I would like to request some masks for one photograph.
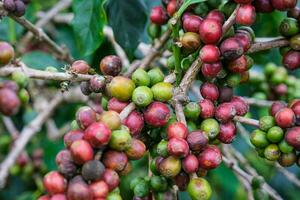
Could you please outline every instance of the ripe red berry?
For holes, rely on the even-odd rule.
[[[215,146],[211,145],[211,146],[206,147],[206,149],[200,153],[198,157],[199,165],[200,168],[205,169],[207,170],[216,168],[217,167],[221,164],[222,160],[222,155],[220,151],[217,146]]]
[[[254,0],[234,0],[234,2],[236,2],[238,4],[248,4],[252,2]]]
[[[287,69],[294,70],[300,67],[300,52],[296,51],[290,51],[284,55],[283,58],[283,64]]]
[[[241,5],[237,12],[236,19],[236,23],[241,25],[250,26],[255,22],[256,18],[256,16],[255,7],[250,4],[243,4],[245,5]]]
[[[285,139],[288,144],[292,146],[298,150],[300,150],[300,127],[294,127],[290,129],[286,132]]]
[[[93,150],[91,146],[87,141],[83,140],[76,140],[78,141],[74,141],[70,147],[71,154],[73,159],[75,163],[81,165],[88,161],[93,159]]]
[[[118,56],[112,55],[111,55],[103,58],[100,63],[100,68],[101,72],[103,75],[116,76],[121,72],[122,68],[122,64],[121,60]]]
[[[199,152],[201,151],[207,146],[208,142],[208,138],[206,133],[200,130],[198,130],[191,132],[187,137],[187,141],[189,146],[192,151]]]
[[[236,112],[237,115],[242,116],[246,114],[249,110],[249,106],[245,99],[243,97],[239,96],[234,96],[231,100],[231,102],[235,108]]]
[[[92,192],[91,191],[89,187],[80,176],[75,176],[70,182],[68,186],[67,195],[67,199],[70,200],[93,200]]]
[[[72,72],[80,74],[87,74],[89,72],[90,66],[83,60],[80,60],[76,61],[71,65],[70,70]]]
[[[245,55],[242,55],[242,56],[230,62],[229,62],[227,66],[230,71],[234,73],[242,73],[248,70],[248,66],[247,59]]]
[[[290,106],[294,113],[296,117],[296,124],[299,125],[300,121],[300,101],[298,100],[297,100]]]
[[[204,47],[200,50],[199,54],[199,58],[205,63],[214,63],[219,61],[220,59],[220,52],[217,46],[208,44],[209,45],[202,46]]]
[[[48,195],[44,195],[40,197],[36,200],[50,200],[50,196]]]
[[[51,196],[50,200],[67,200],[67,198],[65,194],[56,194],[52,196]]]
[[[199,29],[200,25],[203,20],[201,17],[194,15],[184,15],[183,20],[183,27],[186,32],[190,32],[199,33]]]
[[[171,124],[170,124],[167,129],[168,140],[169,139],[170,139],[174,137],[176,138],[180,138],[184,139],[186,138],[188,134],[188,130],[186,126],[183,123],[179,122],[175,122]]]
[[[239,32],[234,35],[234,39],[235,37],[242,46],[244,51],[245,52],[249,51],[248,50],[251,46],[252,40],[251,36],[248,32],[242,31]]]
[[[209,79],[214,78],[216,77],[221,70],[222,68],[222,64],[221,62],[217,62],[215,63],[210,64],[208,63],[203,63],[202,68],[201,66],[201,71],[204,77]]]
[[[295,115],[292,109],[288,108],[283,108],[277,112],[275,116],[275,118],[276,124],[282,128],[288,128],[293,126],[295,122]]]
[[[297,0],[271,0],[272,6],[276,9],[282,11],[292,8],[294,8],[296,6]]]
[[[177,1],[176,0],[172,0],[168,3],[167,8],[167,14],[168,12],[169,16],[173,16],[174,12],[175,13],[177,9]]]
[[[288,88],[286,84],[282,83],[280,84],[275,86],[274,88],[274,92],[278,95],[283,96],[287,94],[288,90]]]
[[[95,182],[94,182],[89,185],[90,190],[92,193],[92,195],[94,199],[99,198],[104,198],[104,200],[107,196],[109,192],[109,188],[107,184],[102,180],[99,181]]]
[[[253,3],[254,7],[255,5],[255,10],[258,12],[265,13],[269,13],[273,11],[274,9],[273,4],[272,6],[271,0],[255,0]]]
[[[125,167],[127,165],[128,159],[125,153],[111,150],[110,150],[106,152],[105,152],[103,156],[103,163],[107,169],[108,168],[117,171],[122,171]]]
[[[213,102],[211,100],[207,99],[204,99],[199,102],[199,105],[201,109],[200,117],[204,119],[213,117],[215,112],[215,108]]]
[[[287,15],[288,17],[298,19],[300,15],[300,8],[298,7],[294,7],[296,8],[290,9],[287,13]]]
[[[182,160],[182,167],[185,172],[189,174],[197,172],[198,170],[199,163],[197,157],[195,155],[191,154],[190,154]]]
[[[96,118],[96,112],[91,108],[87,106],[83,106],[85,107],[81,107],[76,113],[76,120],[79,127],[83,129],[87,128],[90,124],[94,123],[97,119]]]
[[[154,127],[159,127],[163,126],[168,122],[170,115],[170,110],[167,106],[166,104],[159,102],[154,102],[149,105],[144,113],[144,116],[146,123]]]
[[[107,145],[110,140],[111,136],[111,131],[108,126],[103,123],[99,122],[95,122],[92,124],[85,130],[84,139],[90,143],[92,147],[97,148],[99,148],[105,145]]]
[[[136,136],[138,136],[141,132],[144,126],[144,118],[142,113],[136,111],[132,111],[123,121],[123,124],[129,128],[131,135]]]
[[[202,84],[200,88],[200,92],[203,98],[208,99],[212,101],[217,101],[219,97],[219,91],[216,85],[212,83],[206,82]]]
[[[162,25],[167,23],[168,17],[166,11],[162,8],[164,7],[158,6],[154,7],[153,7],[150,14],[150,18],[151,22],[155,24]]]
[[[110,169],[106,169],[103,174],[102,177],[103,179],[107,184],[109,188],[109,191],[111,191],[115,189],[117,187],[118,187],[120,181],[119,176],[115,171]]]
[[[222,55],[225,59],[230,60],[234,60],[240,57],[244,52],[243,46],[242,45],[237,38],[233,37],[231,37],[226,39],[221,43],[220,50]]]
[[[131,145],[128,149],[127,148],[125,152],[129,159],[134,160],[140,160],[138,159],[142,158],[146,151],[146,147],[144,143],[140,140],[136,139],[132,139],[131,144]]]
[[[68,148],[72,145],[72,144],[74,141],[83,139],[84,133],[83,131],[79,130],[73,130],[69,131],[66,135],[65,133],[64,139],[64,143],[67,149]]]
[[[9,62],[13,59],[15,54],[14,51],[13,47],[9,44],[10,43],[0,41],[0,66],[9,64]]]
[[[233,104],[231,103],[223,103],[219,105],[216,109],[215,114],[215,118],[219,121],[223,123],[225,123],[233,119],[233,118],[236,114],[236,110]]]
[[[120,113],[128,104],[128,102],[126,102],[120,101],[115,98],[111,98],[108,103],[108,110],[110,110]]]
[[[50,172],[44,176],[43,182],[44,186],[48,193],[52,195],[62,193],[66,192],[65,191],[67,186],[67,182],[61,174],[60,174],[56,171],[52,171]]]
[[[3,114],[8,116],[15,115],[19,110],[21,103],[19,99],[19,98],[15,92],[7,88],[4,88],[0,89],[0,112]]]
[[[187,142],[183,139],[179,138],[174,138],[173,136],[168,142],[168,146],[167,146],[169,154],[173,156],[182,158],[187,156],[189,152],[189,147]]]
[[[69,150],[65,149],[66,150],[61,150],[56,156],[56,160],[55,160],[57,165],[59,165],[64,162],[73,162],[73,157],[72,159],[71,152]]]
[[[199,32],[201,40],[202,41],[207,44],[213,44],[217,43],[220,39],[222,35],[222,26],[220,22],[214,19],[205,19],[200,25]]]
[[[225,18],[224,14],[220,11],[216,9],[211,11],[210,11],[206,17],[206,19],[212,19],[216,20],[220,23],[223,24],[225,20]]]
[[[219,140],[223,143],[228,144],[232,143],[232,142],[234,139],[236,135],[236,128],[234,123],[230,121],[230,122],[224,124],[220,124],[220,131],[218,137]]]
[[[270,109],[270,114],[275,117],[276,113],[283,108],[287,107],[286,106],[286,104],[280,101],[277,101],[273,103]]]
[[[222,102],[227,102],[231,101],[231,100],[233,96],[233,89],[230,87],[225,86],[220,88],[219,89],[219,101]]]

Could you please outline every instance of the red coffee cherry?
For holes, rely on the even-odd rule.
[[[9,62],[13,59],[15,54],[14,51],[13,47],[8,43],[6,42],[0,41],[0,66],[9,64]]]
[[[300,15],[300,8],[298,7],[294,7],[296,8],[291,9],[287,12],[287,16],[293,18],[298,19]]]
[[[132,136],[139,136],[144,126],[144,118],[142,113],[136,111],[132,111],[128,116],[128,117],[123,120],[123,124],[128,127]]]
[[[81,176],[75,176],[70,182],[68,186],[67,195],[67,199],[70,200],[93,200],[92,192],[91,191],[89,187],[84,181]]]
[[[255,7],[250,4],[244,4],[246,5],[241,5],[237,12],[236,19],[236,23],[241,25],[250,26],[255,22],[256,18],[256,16]]]
[[[127,165],[128,159],[125,153],[111,150],[105,152],[103,156],[103,164],[108,168],[117,171],[122,171],[125,167]]]
[[[215,112],[215,108],[213,102],[211,100],[207,99],[204,99],[199,102],[199,105],[201,109],[200,117],[204,119],[213,117]]]
[[[174,137],[176,138],[180,138],[184,139],[186,138],[188,134],[188,130],[186,126],[183,123],[179,122],[175,122],[171,124],[170,124],[167,129],[168,140],[169,139],[170,139]]]
[[[67,198],[65,194],[58,194],[51,196],[50,200],[67,200]]]
[[[99,122],[95,122],[92,124],[85,130],[84,139],[90,143],[92,147],[97,148],[99,148],[105,145],[107,145],[110,140],[111,136],[111,131],[108,126],[103,123]]]
[[[242,73],[248,70],[247,56],[243,55],[242,56],[230,62],[229,62],[227,66],[230,71],[234,73]]]
[[[70,147],[71,154],[73,159],[75,163],[81,165],[88,161],[93,159],[93,150],[91,146],[87,141],[83,140],[76,140],[78,141],[74,141]]]
[[[118,187],[120,181],[119,176],[114,170],[110,169],[106,169],[104,172],[102,177],[105,182],[108,186],[109,187],[109,191],[111,191],[115,189],[117,187]]]
[[[166,11],[162,8],[164,7],[158,6],[154,7],[153,7],[150,14],[150,19],[152,23],[160,25],[163,25],[167,23],[168,17]]]
[[[94,199],[98,198],[102,199],[101,198],[105,199],[107,196],[109,192],[109,188],[107,184],[106,185],[105,181],[99,180],[101,181],[94,182],[89,185],[90,190],[92,193],[92,195]]]
[[[144,113],[145,122],[150,125],[154,127],[159,127],[163,126],[168,122],[170,115],[170,110],[167,106],[166,104],[159,102],[154,102],[149,105]]]
[[[108,110],[110,110],[120,113],[128,104],[128,102],[119,101],[119,100],[113,97],[114,98],[111,98],[108,102]]]
[[[202,41],[207,44],[213,44],[217,43],[220,39],[222,35],[222,26],[220,22],[214,19],[205,19],[200,25],[199,32],[201,40]]]
[[[265,13],[269,13],[275,10],[274,9],[274,8],[271,2],[271,0],[255,0],[253,3],[254,6],[256,11],[258,12]]]
[[[279,95],[282,96],[286,95],[288,91],[288,88],[286,84],[282,83],[274,87],[274,92]]]
[[[216,85],[212,83],[206,82],[202,84],[200,88],[200,92],[203,98],[208,99],[212,101],[217,101],[219,97],[219,91]]]
[[[38,200],[50,200],[50,196],[48,195],[44,195],[40,197],[39,196]]]
[[[233,118],[236,114],[236,110],[233,104],[231,103],[223,103],[219,105],[216,109],[215,114],[215,118],[219,121],[223,123],[229,122],[229,121],[233,119]]]
[[[296,100],[290,107],[293,111],[296,117],[296,124],[298,125],[300,122],[300,101],[298,100]]]
[[[176,0],[172,0],[168,3],[167,8],[167,13],[170,15],[168,16],[173,16],[174,14],[177,10],[177,1]]]
[[[249,110],[249,106],[245,99],[243,97],[239,96],[234,96],[231,100],[231,102],[235,108],[236,112],[237,115],[242,116],[246,114]]]
[[[89,89],[90,91],[95,93],[99,93],[104,90],[105,83],[105,79],[101,76],[95,75],[90,79],[88,86],[89,84]]]
[[[70,70],[72,72],[80,74],[88,74],[90,67],[84,60],[79,60],[77,61],[76,61],[71,65]]]
[[[273,103],[270,109],[270,111],[269,111],[271,115],[275,117],[276,113],[283,108],[286,108],[287,107],[286,104],[280,101],[277,101]]]
[[[275,116],[275,118],[276,124],[282,128],[288,128],[293,126],[295,122],[295,115],[292,109],[288,108],[283,108],[277,112]]]
[[[216,20],[220,23],[223,24],[225,20],[225,15],[220,11],[216,9],[211,11],[210,11],[206,17],[206,19],[212,19]]]
[[[230,121],[231,122],[228,122],[224,124],[220,124],[220,131],[218,137],[219,140],[223,143],[228,144],[232,143],[232,142],[236,136],[236,127],[234,123]]]
[[[238,4],[249,4],[254,0],[234,0],[234,2],[236,2]]]
[[[243,55],[244,51],[242,44],[239,41],[236,37],[231,37],[226,39],[221,43],[220,50],[222,55],[225,59],[230,60],[234,60],[238,58]]]
[[[234,39],[235,37],[242,46],[244,51],[245,52],[249,51],[248,50],[251,46],[252,40],[251,35],[247,32],[245,31],[241,31],[237,33],[234,35]]]
[[[70,147],[74,141],[83,139],[84,133],[83,131],[79,130],[73,130],[69,131],[66,135],[65,133],[64,139],[64,143],[66,147],[66,148],[70,148]]]
[[[199,152],[203,150],[207,146],[208,142],[208,138],[206,133],[200,130],[198,130],[191,132],[187,137],[187,141],[189,146],[192,151]]]
[[[284,55],[283,58],[283,64],[287,69],[294,70],[299,68],[300,66],[300,52],[296,51],[290,51]]]
[[[287,132],[286,133],[285,138],[286,142],[290,145],[297,149],[298,151],[300,148],[300,127],[294,127],[290,129],[289,128]]]
[[[60,174],[56,171],[52,171],[50,172],[44,176],[43,182],[44,186],[48,193],[52,195],[62,193],[66,192],[65,191],[67,186],[67,182],[61,174]]]
[[[227,102],[231,101],[231,100],[233,96],[233,89],[230,87],[224,86],[220,88],[219,89],[219,101],[222,102]]]
[[[182,167],[185,172],[189,174],[197,172],[198,170],[199,163],[197,157],[195,155],[191,154],[189,155],[182,160]]]
[[[169,154],[175,157],[177,157],[182,158],[187,156],[189,152],[189,147],[187,142],[183,139],[179,138],[174,138],[173,136],[168,142],[168,146],[167,146]]]
[[[217,146],[212,145],[207,147],[200,153],[198,157],[199,165],[200,168],[208,170],[213,169],[217,167],[221,164],[222,160],[222,155],[220,151]]]
[[[19,110],[21,103],[19,99],[19,98],[15,92],[11,90],[6,88],[2,88],[1,90],[0,88],[0,112],[5,115],[10,116],[17,114],[17,113]]]
[[[96,117],[96,112],[91,108],[87,106],[83,106],[85,107],[81,107],[76,113],[76,118],[77,124],[78,124],[80,128],[85,129],[91,124],[95,122],[97,120]]]
[[[222,63],[221,62],[217,62],[215,63],[210,64],[208,63],[203,63],[202,68],[201,66],[201,71],[204,77],[210,79],[217,77],[218,73],[221,71],[222,67]]]
[[[201,17],[195,15],[185,14],[183,17],[183,27],[185,31],[186,32],[190,32],[199,33],[199,29],[200,25],[203,20]]]
[[[121,60],[118,56],[112,55],[110,55],[103,58],[100,63],[100,69],[102,74],[112,76],[116,76],[121,72],[122,68],[122,64]]]
[[[144,143],[140,140],[136,139],[133,138],[131,142],[131,145],[125,152],[129,159],[134,160],[140,160],[138,159],[142,158],[146,151],[146,147]]]
[[[220,52],[217,46],[213,45],[208,45],[210,44],[203,46],[199,53],[199,58],[205,63],[214,63],[219,61],[220,59]]]
[[[274,8],[279,10],[282,11],[286,10],[290,8],[294,8],[296,6],[297,0],[271,0],[272,5]]]
[[[69,150],[65,149],[66,150],[61,150],[56,156],[56,160],[55,160],[57,165],[59,165],[64,162],[73,162],[73,157],[72,159],[71,152]]]

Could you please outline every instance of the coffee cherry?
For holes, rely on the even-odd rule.
[[[85,133],[80,130],[72,130],[70,131],[66,134],[65,133],[64,139],[64,143],[66,147],[66,148],[70,148],[70,147],[74,141],[80,140],[83,139],[84,134]]]
[[[296,34],[298,35],[294,35],[294,36],[290,38],[290,47],[294,50],[299,51],[300,49],[300,34]]]
[[[82,166],[81,173],[82,177],[87,181],[94,181],[99,180],[104,172],[105,168],[103,164],[99,161],[95,160],[91,160],[87,162]]]
[[[272,6],[271,0],[255,0],[253,3],[254,7],[255,5],[255,10],[258,12],[265,13],[269,13],[273,11],[274,9],[273,4]]]
[[[188,144],[184,139],[172,137],[168,142],[168,151],[170,155],[177,157],[182,158],[187,156],[189,152],[189,148]]]
[[[223,13],[216,9],[211,11],[210,11],[206,17],[206,19],[212,19],[216,20],[220,23],[223,24],[225,20],[225,17]]]
[[[131,79],[121,76],[115,76],[109,84],[108,83],[107,89],[110,95],[121,101],[127,101],[130,99],[135,88],[135,84],[134,83]]]
[[[277,112],[275,116],[276,124],[282,128],[288,128],[293,126],[295,122],[295,115],[293,111],[291,110],[293,109],[287,108],[283,108]]]
[[[149,88],[145,86],[138,86],[133,92],[132,96],[132,100],[137,106],[144,107],[148,106],[152,101],[153,99],[153,94],[150,88]]]
[[[70,182],[68,186],[67,195],[67,199],[70,200],[93,200],[92,193],[89,187],[80,176],[75,176]]]
[[[177,1],[176,0],[172,0],[168,3],[167,8],[167,13],[170,15],[168,16],[173,16],[177,9]]]
[[[183,27],[186,32],[190,32],[199,33],[199,29],[200,25],[203,20],[201,17],[194,15],[191,15],[184,17],[183,20]]]
[[[283,130],[279,127],[277,126],[273,126],[275,127],[270,128],[267,133],[267,139],[272,142],[274,143],[278,143],[279,142],[283,139],[284,135],[284,134]]]
[[[158,6],[154,7],[153,7],[150,14],[150,19],[152,23],[160,25],[163,25],[167,23],[168,17],[166,11],[162,8],[164,7]]]
[[[256,16],[255,7],[249,4],[243,4],[245,5],[241,5],[237,12],[236,19],[236,23],[240,25],[250,26],[255,22],[256,18]]]
[[[258,148],[265,148],[269,143],[267,139],[266,133],[258,129],[255,130],[251,133],[250,140],[253,145]]]
[[[209,183],[203,178],[194,178],[190,180],[189,185],[188,183],[187,191],[192,200],[199,200],[200,196],[201,198],[201,200],[207,200],[211,198],[212,191]]]
[[[90,70],[90,66],[83,60],[79,60],[74,62],[73,62],[70,68],[70,71],[74,73],[83,74],[88,74],[89,70]]]
[[[91,94],[92,92],[90,88],[89,82],[85,81],[83,82],[81,82],[80,85],[80,89],[83,94],[87,96]]]
[[[208,99],[212,101],[217,101],[219,97],[219,91],[216,85],[212,83],[206,82],[202,84],[200,88],[200,92],[203,98]]]
[[[285,139],[283,139],[279,144],[279,148],[281,152],[287,154],[293,151],[295,149],[293,147],[289,145]]]
[[[0,66],[9,64],[9,62],[13,59],[15,55],[13,47],[8,43],[6,42],[0,41]]]
[[[233,0],[238,4],[249,4],[254,0]]]
[[[89,84],[89,88],[91,92],[100,93],[104,88],[105,84],[104,80],[105,80],[102,76],[98,76],[97,75],[93,76],[90,80],[88,86]]]
[[[48,193],[52,195],[62,193],[66,192],[65,191],[67,186],[67,182],[61,174],[60,174],[56,171],[52,171],[48,173],[44,176],[43,182],[44,186]]]
[[[160,82],[152,86],[151,90],[152,90],[153,95],[154,99],[158,101],[165,102],[169,101],[173,96],[173,88],[172,84],[164,82]]]
[[[199,57],[204,63],[214,63],[219,61],[220,59],[220,52],[217,46],[208,44],[209,45],[202,46],[204,47],[200,50]]]
[[[146,197],[149,195],[149,191],[150,189],[147,181],[143,180],[141,180],[134,188],[133,190],[134,194],[134,196],[139,197],[141,198]]]
[[[154,102],[149,105],[144,113],[145,122],[150,125],[154,127],[160,127],[165,125],[168,121],[170,117],[170,110],[166,105],[166,104],[159,102]]]
[[[219,101],[222,102],[227,102],[231,101],[231,100],[233,96],[233,89],[230,87],[224,86],[220,88],[219,89]],[[235,103],[236,102],[232,102],[236,109],[236,110],[238,114],[240,112],[239,107],[241,107],[236,105],[240,105]]]
[[[111,131],[108,126],[103,123],[99,122],[95,122],[92,124],[85,130],[84,139],[90,143],[92,147],[97,148],[99,148],[105,145],[107,145],[110,140],[112,134]]]
[[[174,177],[180,173],[181,167],[181,163],[180,159],[172,156],[170,156],[162,160],[160,164],[159,163],[159,168],[158,168],[160,173],[164,176],[168,178]]]
[[[243,46],[242,45],[237,38],[233,37],[231,37],[226,39],[221,43],[220,50],[222,55],[225,59],[230,60],[234,60],[240,57],[244,52]]]
[[[192,151],[199,152],[201,151],[207,146],[208,142],[208,138],[205,132],[204,132],[200,130],[198,130],[191,132],[187,137],[187,141],[189,146]]]
[[[132,139],[131,145],[130,146],[125,152],[129,159],[133,160],[137,160],[141,159],[144,155],[146,151],[146,147],[144,143],[140,140],[136,139]]]
[[[200,117],[205,119],[210,118],[214,116],[215,110],[214,105],[212,101],[208,99],[204,99],[199,102],[199,105],[201,109]]]
[[[184,108],[184,114],[186,118],[195,120],[196,119],[198,118],[201,112],[201,109],[199,105],[195,102],[189,102]]]
[[[245,51],[246,53],[251,46],[252,40],[251,35],[250,33],[246,31],[241,30],[237,32],[234,36],[234,38],[238,40],[238,42],[242,45],[243,49],[244,53]]]
[[[105,166],[105,167],[119,172],[123,170],[126,166],[128,161],[128,159],[125,153],[111,150],[110,150],[106,152],[105,152],[103,156],[103,163]]]
[[[199,34],[192,32],[187,32],[182,36],[181,41],[181,42],[184,48],[188,50],[193,52],[194,51],[198,49],[200,47],[201,43],[201,42]]]
[[[300,11],[299,7],[294,7],[296,8],[293,8],[289,10],[288,9],[287,16],[291,18],[298,19],[300,15]]]
[[[236,59],[229,62],[227,66],[230,71],[234,73],[242,73],[248,70],[247,56],[243,55],[242,56]]]
[[[281,153],[277,145],[275,144],[272,144],[268,145],[265,149],[264,154],[265,158],[271,161],[275,161],[278,160],[281,154]]]
[[[283,96],[287,94],[288,90],[288,89],[287,85],[282,83],[283,84],[280,84],[276,86],[275,85],[274,91],[275,93],[281,96]]]
[[[186,125],[180,122],[176,122],[171,124],[170,124],[167,129],[167,133],[168,139],[175,138],[180,138],[184,139],[186,138],[188,134],[188,130],[186,126],[184,126]]]
[[[297,51],[290,51],[284,55],[283,58],[283,64],[287,69],[294,70],[300,67],[300,53]]]
[[[109,188],[107,184],[104,181],[100,180],[101,181],[93,182],[93,183],[89,185],[90,190],[94,199],[99,199],[97,198],[101,199],[101,198],[105,199],[107,196],[109,192]]]
[[[50,200],[67,200],[67,198],[65,194],[56,194],[52,196],[51,196]]]
[[[220,39],[222,35],[222,26],[220,22],[214,19],[205,19],[200,25],[199,32],[201,40],[202,41],[207,44],[213,44],[217,43]]]
[[[3,2],[3,6],[5,9],[6,10],[9,12],[14,12],[16,8],[15,1],[13,0],[4,0]]]
[[[150,77],[146,71],[144,69],[138,68],[138,69],[133,72],[135,73],[133,73],[131,78],[137,86],[149,86],[150,84]]]
[[[120,181],[119,176],[114,170],[109,169],[105,169],[105,170],[102,177],[105,182],[108,186],[109,187],[109,191],[111,191],[118,187]]]
[[[100,63],[100,69],[102,74],[112,76],[116,76],[121,72],[122,68],[122,63],[121,59],[117,56],[113,55],[110,55],[103,58]]]
[[[209,139],[213,139],[218,135],[220,130],[219,124],[215,119],[209,118],[211,119],[206,119],[203,121],[202,122],[200,126],[201,130],[205,132],[207,135]]]
[[[60,174],[62,174],[65,178],[69,179],[73,177],[77,174],[77,165],[76,167],[75,163],[68,161],[64,161],[60,162],[57,166],[58,166],[58,170]]]
[[[93,159],[93,150],[91,146],[87,141],[83,140],[75,140],[70,147],[71,154],[75,163],[81,165],[88,161]]]
[[[275,117],[276,113],[283,108],[287,107],[286,106],[283,102],[277,101],[273,103],[271,107],[269,112],[270,112],[271,115]]]
[[[150,78],[150,85],[152,86],[160,82],[163,82],[164,78],[164,74],[163,73],[160,69],[161,68],[154,68],[150,70],[149,69],[148,74]]]
[[[230,103],[233,104],[234,107],[236,111],[236,114],[240,116],[244,116],[249,110],[249,106],[245,99],[243,97],[239,96],[235,96],[231,99]]]
[[[85,107],[81,107],[76,113],[76,118],[77,124],[78,124],[80,128],[84,129],[88,127],[90,125],[96,121],[96,112],[91,108],[87,106],[83,106]]]
[[[196,156],[192,154],[189,155],[182,160],[182,167],[185,172],[189,174],[194,173],[196,173],[198,170],[198,164],[199,166],[198,160]]]
[[[264,131],[267,131],[274,126],[275,126],[275,121],[274,117],[270,116],[262,116],[264,117],[260,118],[259,123],[259,128]]]
[[[126,130],[114,130],[112,133],[111,138],[109,142],[109,147],[115,150],[120,151],[124,151],[124,150],[129,148],[131,144],[132,139],[130,133]]]
[[[297,34],[299,31],[300,30],[299,27],[297,20],[293,18],[285,18],[281,23],[279,29],[279,30],[281,34],[282,35],[286,37],[292,36]]]
[[[222,68],[222,64],[221,62],[217,62],[215,63],[210,63],[212,64],[207,63],[203,63],[202,68],[201,66],[201,71],[204,77],[207,78],[211,79],[217,77],[217,76],[221,70]]]
[[[222,160],[222,155],[220,151],[217,146],[216,146],[210,145],[212,146],[207,146],[199,155],[198,157],[199,165],[200,168],[205,169],[207,170],[216,168],[217,167],[221,164]]]
[[[240,84],[242,79],[241,78],[241,74],[243,73],[235,73],[233,74],[228,74],[226,77],[226,84],[230,87],[236,87]]]
[[[189,175],[182,171],[183,172],[181,172],[176,176],[173,178],[173,180],[178,187],[179,190],[181,191],[185,191],[187,188],[188,184],[190,180]]]
[[[300,149],[300,127],[294,127],[290,129],[286,132],[285,139],[288,144],[297,149]]]
[[[99,121],[103,123],[108,126],[110,130],[115,130],[119,129],[121,125],[121,121],[120,117],[118,113],[114,111],[109,111],[102,113],[100,116]]]
[[[227,102],[220,104],[216,109],[215,114],[215,118],[222,123],[225,123],[233,119],[233,118],[236,114],[236,110],[233,104],[231,103],[225,103]]]
[[[0,112],[5,115],[10,116],[17,114],[17,113],[19,110],[21,102],[20,101],[17,95],[14,91],[11,90],[6,88],[2,88],[1,90],[0,88]]]
[[[281,154],[280,159],[279,157],[278,162],[281,166],[285,167],[289,167],[293,165],[297,161],[297,157],[295,152],[290,152],[292,153],[285,154]]]
[[[50,196],[48,195],[44,195],[40,197],[39,196],[38,200],[50,200]]]
[[[133,111],[124,119],[123,124],[129,128],[130,130],[131,135],[136,136],[138,136],[141,132],[144,126],[144,118],[142,114],[136,111]]]
[[[128,102],[119,101],[119,100],[115,98],[111,98],[108,102],[108,110],[114,111],[118,113],[120,113],[128,104]]]
[[[292,103],[290,107],[293,111],[296,117],[296,124],[298,125],[300,122],[300,101],[297,101],[293,103],[293,105]]]
[[[166,178],[162,176],[152,176],[150,180],[150,185],[152,189],[156,192],[165,192],[168,188],[168,183]]]
[[[236,136],[236,127],[234,123],[232,122],[228,122],[224,124],[221,124],[220,127],[220,131],[218,137],[218,138],[221,142],[225,144],[229,144],[232,143]]]
[[[59,165],[64,162],[73,162],[73,159],[71,155],[70,151],[65,149],[66,150],[61,150],[56,156],[56,160],[55,160],[57,165]]]

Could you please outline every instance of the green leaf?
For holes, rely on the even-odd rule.
[[[178,13],[178,16],[181,16],[184,12],[190,5],[203,2],[208,1],[206,0],[186,0],[180,8],[177,13]]]
[[[54,59],[51,55],[41,51],[33,51],[29,53],[23,55],[21,59],[25,64],[32,68],[42,70],[49,66],[56,67],[59,71],[62,66],[63,68],[63,63],[60,62]]]
[[[72,26],[77,40],[77,44],[81,54],[85,56],[89,55],[95,52],[100,45],[103,41],[104,37],[103,31],[103,27],[106,22],[106,15],[103,6],[104,2],[105,4],[105,0],[74,0],[72,5],[75,16],[72,22]]]

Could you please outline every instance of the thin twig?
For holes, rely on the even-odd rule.
[[[136,107],[134,103],[132,102],[126,106],[122,111],[120,114],[120,115],[121,120],[125,120],[123,119],[127,118],[128,115],[134,110],[135,110]]]
[[[238,122],[249,125],[257,127],[259,127],[259,121],[254,119],[247,118],[239,116],[235,116],[233,120],[237,122]]]
[[[270,107],[273,103],[273,101],[263,100],[256,99],[254,98],[244,97],[244,98],[247,102],[250,106],[251,105],[261,107]]]
[[[251,48],[247,51],[247,54],[255,53],[257,52],[266,50],[274,48],[283,47],[288,46],[289,45],[289,41],[285,39],[281,39],[282,38],[278,39],[272,39],[268,41],[262,42],[257,42],[253,44],[252,44]]]
[[[3,122],[8,132],[9,132],[13,139],[16,139],[18,137],[19,133],[18,129],[15,126],[15,125],[10,117],[3,116],[3,118],[2,116]]]
[[[295,174],[292,173],[287,170],[284,167],[280,166],[277,162],[275,165],[278,171],[282,173],[289,181],[299,188],[300,188],[300,181]]]
[[[232,13],[230,17],[226,20],[222,28],[223,35],[225,35],[230,28],[232,27],[235,22],[236,17],[238,9],[239,9],[240,5],[238,4],[235,9]]]

